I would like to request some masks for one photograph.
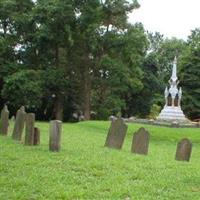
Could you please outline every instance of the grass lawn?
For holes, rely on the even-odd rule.
[[[0,200],[44,200],[48,199],[55,200],[61,199],[65,200],[85,199],[92,200],[96,199],[129,200],[149,200],[166,199],[173,200],[177,199],[184,200],[195,200],[200,199],[200,129],[182,128],[177,129],[144,125],[151,135],[148,156],[143,156],[130,153],[132,134],[143,125],[137,124],[128,124],[128,133],[122,150],[109,149],[104,147],[107,132],[110,122],[96,121],[90,121],[71,124],[67,123],[63,124],[62,143],[61,152],[57,153],[48,152],[48,139],[49,123],[36,123],[41,131],[41,145],[36,147],[25,146],[12,140],[10,136],[6,137],[0,136]],[[190,162],[180,162],[174,160],[177,141],[187,136],[193,143],[193,148]]]

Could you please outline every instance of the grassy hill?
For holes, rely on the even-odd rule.
[[[104,148],[105,141],[110,122],[93,121],[70,124],[64,123],[63,127],[61,152],[57,153],[48,152],[49,123],[36,123],[41,130],[41,145],[36,147],[25,146],[12,140],[10,136],[6,137],[0,136],[0,200],[41,200],[49,199],[54,200],[61,199],[65,200],[86,199],[91,200],[98,199],[147,200],[168,199],[193,200],[200,199],[200,129],[194,129],[182,128],[178,129],[136,124],[128,124],[128,133],[122,150],[117,150]],[[148,156],[135,155],[130,153],[132,137],[133,133],[142,126],[150,131],[151,136]],[[187,136],[193,143],[192,157],[190,163],[174,161],[177,141]]]

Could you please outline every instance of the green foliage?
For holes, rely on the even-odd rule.
[[[195,29],[197,30],[194,30],[189,38],[188,43],[188,48],[183,55],[181,61],[180,66],[181,64],[181,80],[182,78],[181,86],[182,84],[184,94],[183,95],[183,106],[184,110],[190,118],[195,119],[196,117],[196,119],[200,118],[200,81],[199,83],[200,72],[200,29]]]
[[[20,105],[24,105],[28,107],[32,107],[33,106],[37,108],[41,105],[41,99],[43,96],[43,84],[41,80],[41,73],[40,71],[28,70],[22,70],[20,71],[15,73],[7,77],[6,77],[4,86],[2,92],[2,97],[11,105],[15,107],[19,107]]]
[[[180,39],[175,38],[169,39],[164,39],[163,36],[158,33],[157,33],[154,35],[150,34],[149,36],[150,46],[150,52],[148,56],[154,57],[153,63],[156,68],[157,74],[159,77],[161,84],[164,84],[161,82],[167,82],[171,74],[172,66],[172,60],[173,62],[175,55],[178,59],[181,56],[187,47],[186,42]]]
[[[156,119],[158,116],[160,112],[161,108],[161,107],[155,104],[153,104],[151,108],[150,113],[148,116],[148,118],[152,119]]]
[[[0,43],[0,52],[2,56],[2,67],[0,73],[0,78],[5,78],[6,82],[2,93],[5,100],[8,98],[13,101],[12,105],[16,107],[18,103],[37,103],[35,100],[29,101],[30,97],[26,96],[20,100],[14,99],[14,95],[23,94],[25,86],[18,87],[18,91],[14,92],[18,83],[14,83],[13,80],[17,81],[23,79],[23,83],[26,84],[29,77],[24,76],[23,69],[36,70],[42,70],[43,92],[37,90],[41,97],[35,96],[38,102],[37,108],[41,105],[40,101],[48,101],[54,93],[58,97],[55,103],[51,102],[53,111],[62,113],[65,100],[73,102],[69,109],[76,107],[78,112],[88,113],[88,119],[91,110],[97,113],[98,118],[107,118],[111,113],[119,112],[126,107],[127,102],[124,98],[130,90],[134,93],[138,92],[143,88],[141,64],[147,48],[147,42],[143,27],[140,25],[130,26],[127,21],[128,13],[139,7],[137,0],[130,2],[124,1],[89,1],[37,0],[35,3],[30,0],[11,1],[3,0],[1,3],[0,25],[3,31]],[[31,87],[32,79],[26,89],[34,88],[34,95],[38,87]]]
[[[147,34],[141,23],[132,25],[128,23],[128,14],[139,8],[138,0],[89,0],[85,1],[73,0],[0,0],[0,90],[1,94],[0,105],[12,100],[12,106],[18,108],[18,103],[33,104],[39,109],[39,113],[46,113],[46,105],[50,104],[48,112],[50,116],[61,119],[63,115],[69,119],[73,112],[83,113],[86,119],[90,119],[90,112],[96,113],[96,119],[106,119],[110,115],[120,112],[125,117],[135,115],[143,117],[148,115],[153,104],[163,106],[163,92],[171,73],[172,61],[175,55],[180,59],[183,55],[183,65],[199,66],[198,53],[199,36],[198,31],[194,31],[188,39],[187,43],[176,38],[166,39],[159,32]],[[189,106],[183,108],[193,118],[199,117],[199,90],[194,80],[198,78],[192,75],[192,87],[195,93],[195,97],[191,94],[187,85],[189,81],[189,74],[200,74],[197,68],[191,67],[195,71],[187,73],[187,69],[181,70],[182,77],[186,77],[186,82],[182,84],[186,89],[183,96],[183,103]],[[42,81],[37,80],[34,84],[32,77],[26,75],[25,70],[34,71],[41,74]],[[17,86],[14,80],[23,82],[24,86]],[[29,93],[33,93],[24,96],[25,83]],[[194,60],[188,60],[190,56],[195,56]],[[42,119],[50,118],[40,114]],[[51,98],[54,93],[56,98]],[[22,95],[21,99],[17,98]]]
[[[112,45],[112,49],[105,55],[101,58],[99,68],[99,75],[96,80],[97,86],[93,89],[95,89],[94,94],[96,95],[94,99],[94,109],[98,109],[97,114],[103,110],[107,110],[107,116],[103,117],[107,119],[109,115],[119,113],[117,112],[122,112],[123,115],[128,110],[130,105],[129,102],[133,94],[137,94],[142,90],[143,86],[142,80],[143,76],[143,72],[141,68],[142,67],[143,59],[147,49],[148,43],[143,27],[139,24],[133,26],[129,26],[129,29],[122,34],[110,32],[109,35],[105,35],[105,41],[109,38],[108,47]],[[113,106],[112,110],[109,106]]]
[[[66,89],[66,87],[67,89],[69,84],[64,72],[62,69],[58,69],[54,68],[55,69],[49,69],[43,72],[42,76],[44,83],[44,87],[46,90],[47,94],[49,93],[50,95],[54,93],[54,94],[58,94],[65,93]]]
[[[140,128],[142,124],[129,124],[127,136],[121,151],[105,148],[103,147],[110,122],[104,122],[98,121],[92,122],[91,121],[72,124],[63,124],[63,130],[61,146],[61,151],[58,153],[52,153],[48,151],[49,131],[49,123],[35,123],[41,129],[41,145],[33,147],[28,147],[12,140],[9,132],[9,137],[4,137],[0,136],[0,156],[1,160],[0,171],[0,200],[16,199],[20,200],[29,199],[46,199],[50,200],[61,199],[100,199],[113,200],[130,199],[147,200],[164,199],[168,200],[199,199],[199,182],[200,174],[199,167],[200,163],[199,159],[200,151],[200,137],[198,129],[180,128],[169,128],[143,125],[151,134],[148,157],[129,153],[132,140],[132,134]],[[190,163],[174,161],[177,142],[184,137],[188,138],[194,143]]]

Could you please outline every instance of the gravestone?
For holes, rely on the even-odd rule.
[[[9,119],[9,112],[7,106],[5,105],[1,112],[0,127],[0,134],[6,136],[8,133]]]
[[[192,148],[192,144],[189,139],[185,138],[181,140],[177,145],[177,147],[175,159],[179,161],[189,161],[190,159]]]
[[[40,132],[39,128],[35,127],[34,130],[34,140],[33,145],[39,145],[40,143]]]
[[[15,123],[13,131],[12,138],[15,140],[21,141],[22,136],[24,128],[25,121],[26,117],[26,114],[24,106],[23,106],[17,111]]]
[[[52,151],[60,151],[61,146],[60,142],[61,144],[61,138],[62,126],[62,122],[58,120],[52,120],[50,123],[49,141],[49,150]]]
[[[34,130],[35,118],[35,114],[33,113],[28,113],[26,116],[26,121],[25,136],[25,145],[33,145],[34,143]]]
[[[112,121],[108,133],[105,144],[106,148],[107,147],[118,149],[121,149],[126,135],[127,130],[127,126],[124,121],[123,119],[119,118],[117,119]]]
[[[148,153],[149,142],[150,136],[149,132],[144,129],[145,128],[140,128],[133,136],[131,152],[134,153],[140,154],[147,155]]]

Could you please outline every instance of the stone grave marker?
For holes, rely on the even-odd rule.
[[[192,148],[192,144],[189,139],[185,138],[180,141],[179,142],[177,145],[177,147],[175,159],[179,161],[189,161],[190,159]]]
[[[16,117],[15,123],[13,131],[12,138],[15,140],[21,141],[22,136],[24,128],[25,121],[26,115],[25,109],[23,105],[17,112]]]
[[[6,136],[8,133],[9,119],[9,112],[7,106],[5,105],[1,112],[0,127],[0,134]]]
[[[49,150],[52,151],[58,151],[56,152],[60,151],[61,145],[61,141],[62,125],[62,121],[56,120],[52,120],[50,123],[49,141]]]
[[[35,127],[34,128],[34,140],[33,145],[39,145],[40,143],[40,132],[39,128]]]
[[[105,144],[106,148],[107,147],[118,149],[121,149],[126,135],[127,130],[127,126],[124,121],[123,119],[119,118],[117,119],[112,121],[108,133]]]
[[[134,153],[140,154],[147,155],[148,153],[149,142],[150,136],[149,132],[142,127],[142,128],[139,129],[133,136],[131,152]]]
[[[34,143],[34,130],[35,118],[35,114],[33,113],[28,113],[26,116],[26,121],[25,136],[25,145],[33,145]]]

